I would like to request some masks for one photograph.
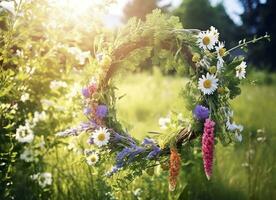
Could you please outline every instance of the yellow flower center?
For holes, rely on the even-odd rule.
[[[98,136],[98,140],[100,141],[104,141],[105,139],[105,134],[104,133],[100,133]]]
[[[211,88],[212,81],[211,83],[211,81],[207,79],[207,81],[206,79],[203,83],[204,88],[208,88],[206,89]]]
[[[207,46],[208,45],[210,44],[210,38],[207,36],[205,36],[202,41],[203,41],[203,44]]]
[[[89,159],[93,162],[96,162],[96,158],[97,157],[93,156]]]
[[[219,50],[219,54],[222,58],[223,57],[226,51],[226,49],[224,48],[220,48]]]
[[[239,66],[237,67],[236,68],[237,72],[240,73],[242,72],[242,68]]]
[[[27,135],[26,131],[21,131],[23,132],[19,133],[20,137],[22,137],[22,138],[27,136]]]

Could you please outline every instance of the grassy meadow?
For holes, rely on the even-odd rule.
[[[82,161],[77,148],[74,148],[74,143],[84,142],[80,139],[73,138],[64,140],[65,144],[60,145],[51,151],[46,158],[49,169],[54,176],[53,183],[54,191],[51,195],[51,199],[152,199],[248,199],[273,199],[276,195],[275,186],[276,182],[275,171],[275,148],[276,114],[275,100],[276,96],[276,85],[260,85],[244,84],[242,95],[232,102],[237,122],[244,125],[243,139],[242,143],[238,143],[223,147],[220,143],[216,147],[214,169],[214,173],[211,181],[207,181],[203,171],[201,162],[196,162],[186,171],[182,170],[178,188],[175,192],[169,193],[167,181],[168,171],[164,171],[158,166],[147,172],[126,186],[124,190],[115,187],[111,188],[121,175],[116,175],[110,179],[103,178],[106,166],[96,167],[90,167]],[[119,118],[136,138],[142,139],[151,131],[159,130],[158,123],[159,117],[166,116],[169,111],[182,111],[184,116],[190,114],[185,108],[185,101],[179,97],[179,92],[185,84],[185,79],[168,76],[164,77],[156,71],[154,75],[140,74],[125,74],[117,79],[118,85],[117,96],[126,95],[118,103]]]

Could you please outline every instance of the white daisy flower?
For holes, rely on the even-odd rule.
[[[41,121],[43,121],[47,119],[47,115],[46,115],[45,111],[40,112],[36,111],[34,112],[33,123],[36,124]]]
[[[217,65],[217,69],[220,70],[223,66],[224,62],[223,58],[225,54],[226,51],[224,43],[220,42],[219,41],[217,48],[216,46],[216,51],[218,60]]]
[[[87,164],[91,166],[96,164],[98,162],[99,158],[98,154],[95,152],[93,152],[89,154],[86,158],[86,160]]]
[[[247,68],[246,62],[242,61],[240,65],[235,68],[236,70],[236,77],[238,77],[240,79],[245,78],[246,70],[246,66]]]
[[[207,75],[202,75],[202,78],[199,78],[198,86],[198,90],[199,88],[204,94],[208,94],[209,95],[213,93],[218,87],[218,80],[215,75],[214,75],[207,73]]]
[[[62,81],[54,80],[52,82],[51,80],[49,87],[54,90],[54,89],[65,88],[68,86],[66,82]]]
[[[21,96],[20,100],[23,102],[27,101],[28,99],[29,101],[30,94],[29,93],[25,93]]]
[[[106,128],[100,128],[96,130],[95,130],[92,136],[94,143],[99,147],[106,145],[107,145],[108,142],[110,138],[110,134]]]
[[[171,122],[171,119],[168,115],[167,117],[163,117],[159,118],[159,122],[160,128],[164,130],[168,128],[168,124],[172,123]]]
[[[214,37],[216,41],[217,43],[219,38],[219,33],[217,29],[215,27],[211,26],[210,28],[210,32]]]
[[[200,48],[202,48],[204,50],[211,50],[213,49],[215,44],[217,41],[216,36],[208,30],[207,31],[203,31],[198,34],[197,39],[198,37],[197,42]]]
[[[30,127],[20,125],[16,130],[15,139],[20,142],[23,143],[31,143],[33,141],[34,137],[33,131],[30,128]]]
[[[20,159],[25,161],[26,162],[32,162],[36,159],[35,158],[33,154],[33,151],[29,149],[26,148],[23,152],[24,153],[20,154]]]
[[[33,180],[37,180],[39,185],[43,188],[44,188],[48,185],[51,185],[52,183],[52,174],[48,172],[43,172],[45,173],[38,173],[30,176],[31,179]]]

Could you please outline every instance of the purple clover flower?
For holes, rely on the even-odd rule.
[[[89,98],[90,94],[89,89],[87,88],[83,88],[82,91],[82,95],[87,98]]]
[[[195,118],[199,120],[204,120],[209,117],[209,114],[210,112],[208,108],[201,105],[197,105],[194,110],[193,113]]]
[[[87,108],[89,107],[85,108],[84,109],[83,111],[84,115],[88,115],[92,112],[91,108]]]
[[[99,105],[98,107],[97,105],[96,112],[96,116],[100,118],[103,118],[107,116],[108,110],[107,106],[105,105]]]

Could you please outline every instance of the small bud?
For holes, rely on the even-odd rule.
[[[198,53],[194,53],[192,59],[193,63],[194,61],[195,63],[200,61],[200,55]]]
[[[208,71],[212,74],[215,74],[217,70],[217,67],[216,66],[213,66],[209,67]]]
[[[219,55],[222,57],[225,55],[226,49],[224,48],[220,48],[219,51]]]
[[[225,94],[226,92],[226,91],[223,87],[219,87],[218,89],[218,93],[221,94]]]

